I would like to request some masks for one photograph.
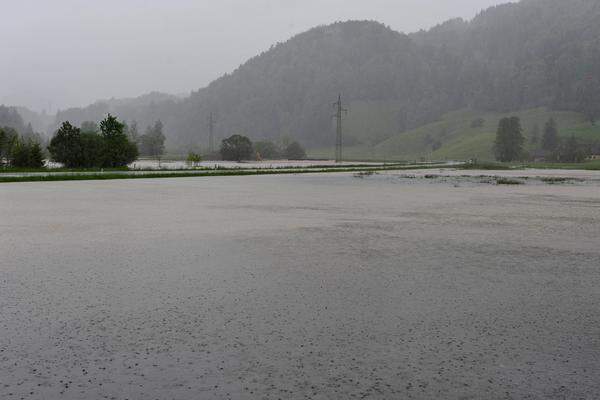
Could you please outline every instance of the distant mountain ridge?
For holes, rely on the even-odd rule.
[[[171,147],[208,143],[207,117],[211,112],[217,115],[217,136],[223,137],[236,133],[246,134],[254,139],[274,139],[291,136],[309,148],[321,148],[333,144],[331,104],[340,92],[354,115],[361,115],[348,130],[347,145],[374,146],[400,134],[438,120],[447,113],[465,109],[487,113],[500,113],[544,107],[548,109],[581,113],[591,120],[600,117],[600,23],[600,3],[596,0],[523,0],[486,9],[470,21],[458,19],[448,21],[429,30],[405,35],[374,21],[351,21],[316,27],[275,46],[184,99],[155,93],[135,99],[99,102],[84,108],[70,109],[58,113],[55,125],[64,120],[77,124],[87,120],[100,120],[108,111],[127,121],[135,120],[141,129],[159,119],[163,121]]]

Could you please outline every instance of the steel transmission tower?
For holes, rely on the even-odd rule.
[[[208,119],[209,137],[209,152],[210,154],[214,153],[215,149],[214,148],[214,130],[216,123],[216,121],[213,112],[211,112]]]
[[[343,114],[347,115],[348,111],[347,109],[343,108],[342,104],[341,95],[340,93],[337,103],[333,103],[337,110],[335,117],[337,121],[336,141],[336,145],[335,158],[336,163],[341,163],[343,160],[343,141],[342,118]]]

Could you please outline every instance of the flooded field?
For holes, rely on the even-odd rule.
[[[268,160],[264,161],[250,161],[241,163],[230,161],[205,161],[195,164],[195,167],[204,168],[235,168],[258,169],[283,168],[293,168],[321,166],[337,166],[361,164],[362,165],[378,165],[383,163],[358,162],[349,162],[337,163],[333,160]],[[168,170],[189,168],[191,165],[184,161],[164,161],[160,163],[157,160],[143,159],[130,164],[128,168],[135,169],[168,169]]]
[[[488,184],[477,172],[426,172],[363,175],[345,174],[189,178],[149,180],[24,183],[2,184],[0,193],[0,399],[437,399],[595,399],[600,391],[600,184],[594,174],[552,184],[533,179],[521,185]]]
[[[275,170],[279,171],[309,169],[313,170],[349,167],[374,168],[393,165],[384,163],[362,162],[358,163],[352,162],[344,162],[338,163],[329,160],[315,161],[306,160],[302,161],[286,161],[237,162],[223,161],[209,161],[193,164],[189,164],[183,161],[168,161],[160,163],[154,160],[139,160],[129,165],[126,170],[97,170],[65,171],[57,169],[63,166],[55,163],[47,163],[48,170],[33,172],[10,172],[0,171],[0,177],[6,178],[27,177],[68,176],[133,175],[167,175],[175,173],[195,175],[199,172],[218,173],[227,170],[233,172],[244,170],[261,171]],[[453,165],[450,163],[443,163],[443,165]]]

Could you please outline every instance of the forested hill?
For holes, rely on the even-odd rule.
[[[87,108],[68,110],[57,115],[57,122],[68,119],[73,123],[100,119],[108,110],[129,121],[134,120],[143,127],[158,119],[162,120],[171,145],[207,144],[206,121],[209,113],[214,112],[218,119],[217,132],[220,137],[236,133],[246,134],[254,139],[292,137],[308,147],[323,147],[333,142],[331,105],[341,92],[352,113],[361,116],[361,132],[351,132],[348,144],[367,144],[374,146],[397,134],[437,120],[448,112],[465,109],[496,113],[542,107],[585,114],[589,119],[600,115],[600,2],[596,0],[525,0],[519,3],[491,7],[470,21],[452,20],[430,30],[407,35],[396,32],[376,22],[354,21],[318,27],[275,46],[204,88],[181,100],[171,98],[126,103],[96,104]]]

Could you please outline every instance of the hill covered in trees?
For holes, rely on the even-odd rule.
[[[551,114],[558,110],[579,124],[568,128],[593,130],[592,124],[600,115],[600,23],[600,3],[596,0],[524,0],[487,9],[470,21],[452,20],[428,30],[408,35],[396,32],[381,24],[370,21],[351,21],[318,27],[277,45],[184,99],[155,93],[136,99],[99,102],[85,108],[65,110],[57,115],[56,126],[65,119],[76,125],[88,120],[99,121],[109,112],[143,127],[162,120],[170,148],[192,145],[208,146],[207,118],[211,112],[216,114],[218,122],[216,133],[219,139],[235,134],[245,134],[254,140],[292,138],[310,149],[324,149],[333,144],[332,103],[341,92],[351,112],[346,122],[346,144],[363,157],[370,154],[376,156],[397,149],[391,156],[435,153],[442,155],[467,154],[470,145],[477,154],[490,153],[498,117],[510,112]],[[471,127],[471,121],[483,118],[486,124]],[[450,124],[452,128],[436,130],[425,128]],[[459,138],[466,146],[462,146],[451,137]],[[428,131],[421,136],[419,128]]]
[[[0,104],[0,127],[9,128],[16,130],[20,133],[24,133],[27,128],[25,123],[21,115],[16,108],[12,107],[8,107]]]

